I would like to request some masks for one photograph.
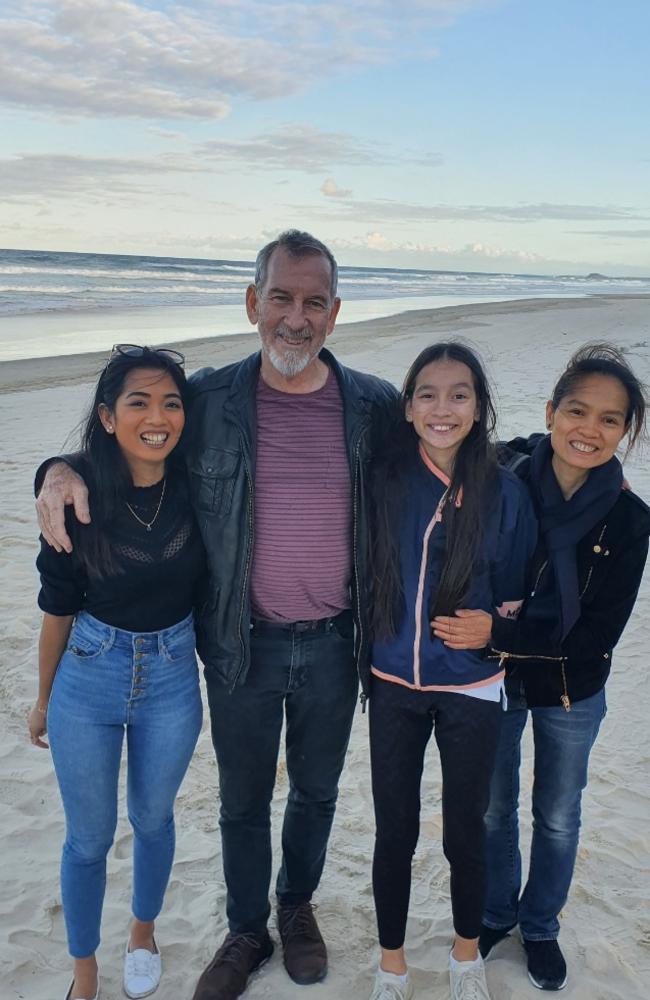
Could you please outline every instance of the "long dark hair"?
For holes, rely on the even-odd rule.
[[[81,426],[81,470],[88,485],[91,522],[85,526],[72,517],[70,523],[75,556],[89,577],[102,578],[120,572],[106,530],[118,511],[122,509],[132,484],[131,473],[114,434],[108,434],[102,423],[98,412],[103,405],[112,414],[129,372],[139,369],[154,369],[172,377],[186,409],[188,397],[187,381],[181,363],[174,359],[174,354],[148,347],[131,346],[122,352],[115,350],[99,377],[88,413]],[[167,459],[166,465],[168,469],[182,464],[182,437]]]
[[[569,361],[567,367],[558,380],[552,392],[551,403],[554,411],[567,395],[575,390],[578,384],[591,375],[599,375],[615,378],[627,392],[628,404],[625,421],[628,440],[625,453],[626,457],[635,446],[647,438],[646,427],[647,389],[628,364],[622,352],[612,345],[605,342],[592,342],[584,345],[575,352]]]
[[[386,424],[377,428],[373,447],[376,458],[372,479],[373,519],[370,546],[372,578],[371,627],[375,638],[388,638],[394,635],[403,607],[399,557],[399,525],[403,504],[408,503],[406,488],[408,471],[417,455],[418,436],[405,417],[406,403],[412,399],[418,374],[425,366],[438,361],[455,361],[465,364],[470,370],[477,399],[479,415],[455,455],[443,517],[446,533],[445,558],[438,584],[429,599],[429,618],[439,614],[452,615],[462,605],[467,593],[474,563],[481,541],[486,497],[496,474],[496,458],[492,439],[496,422],[496,415],[486,374],[477,353],[461,342],[447,341],[431,345],[419,354],[407,373],[399,401]],[[456,504],[462,488],[462,504]]]

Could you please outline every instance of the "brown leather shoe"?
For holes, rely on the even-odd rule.
[[[291,906],[279,906],[277,911],[278,927],[283,946],[285,967],[292,980],[301,985],[313,984],[323,979],[327,972],[327,949],[314,917],[313,906],[309,901]]]
[[[251,974],[262,966],[273,954],[273,943],[267,931],[261,936],[250,934],[228,934],[210,963],[200,977],[193,996],[193,1000],[234,1000],[244,992]]]

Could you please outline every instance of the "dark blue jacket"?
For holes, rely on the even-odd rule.
[[[407,492],[408,500],[401,517],[399,546],[404,608],[395,636],[389,640],[373,642],[371,653],[372,672],[417,689],[430,689],[478,686],[503,676],[499,664],[487,659],[484,650],[451,650],[431,634],[429,623],[429,602],[438,582],[445,554],[445,520],[440,508],[449,481],[430,462],[416,456],[410,471]],[[527,491],[515,475],[499,468],[493,496],[486,499],[483,541],[463,607],[492,613],[495,607],[515,614],[524,597],[527,564],[536,544],[537,524]]]

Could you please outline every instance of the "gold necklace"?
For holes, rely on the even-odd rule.
[[[165,493],[166,482],[166,478],[164,478],[160,497],[156,511],[151,521],[147,522],[140,518],[135,512],[129,503],[125,501],[127,507],[130,512],[137,521],[146,528],[149,533],[156,520],[160,511]]]

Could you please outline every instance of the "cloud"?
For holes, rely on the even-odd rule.
[[[449,252],[461,255],[465,255],[469,254],[486,259],[498,260],[503,258],[514,259],[521,262],[530,263],[540,262],[544,260],[542,256],[533,252],[507,248],[495,247],[478,241],[472,243],[466,244],[459,250]]]
[[[491,246],[478,241],[466,244],[462,247],[454,248],[447,245],[440,245],[423,242],[411,241],[398,242],[392,240],[379,231],[367,232],[361,239],[349,241],[334,241],[333,245],[342,249],[366,249],[386,254],[392,254],[445,256],[451,259],[473,257],[483,260],[506,260],[529,264],[544,261],[543,257],[529,251]]]
[[[231,140],[208,140],[197,147],[197,154],[214,163],[224,163],[230,165],[235,161],[250,170],[263,169],[299,170],[308,173],[321,173],[329,167],[339,164],[358,166],[396,163],[395,157],[381,144],[364,140],[343,132],[325,132],[308,125],[287,123],[268,131],[256,134],[247,139]]]
[[[625,230],[615,229],[610,230],[577,230],[568,231],[572,234],[592,236],[596,236],[605,238],[630,239],[650,239],[650,229]]]
[[[164,128],[156,126],[148,126],[146,130],[149,133],[157,136],[166,140],[176,141],[180,140],[187,141],[187,137],[184,132]]]
[[[315,81],[370,65],[431,56],[430,32],[445,27],[470,9],[483,7],[498,0],[406,0],[397,9],[389,0],[372,0],[353,6],[341,0],[313,0],[309,3],[270,3],[266,0],[195,0],[191,3],[161,3],[158,9],[142,0],[7,0],[0,32],[0,92],[4,105],[79,115],[173,119],[221,119],[237,99],[264,100],[297,92]]]
[[[203,172],[204,167],[185,158],[167,154],[151,159],[89,157],[76,155],[23,154],[0,160],[0,186],[5,200],[12,201],[35,197],[59,197],[72,194],[77,198],[92,196],[105,198],[117,195],[152,194],[151,180],[177,174]]]
[[[296,123],[285,123],[275,128],[241,139],[212,139],[196,146],[197,155],[216,164],[223,163],[229,166],[236,163],[249,170],[295,170],[307,173],[320,173],[334,165],[367,166],[386,166],[406,163],[436,165],[442,161],[435,155],[424,157],[421,153],[400,149],[398,154],[382,143],[370,141],[344,132],[327,132],[313,126]],[[321,188],[322,192],[331,197],[349,197],[352,193],[351,189],[335,196],[330,186],[335,183],[329,177]],[[326,184],[330,190],[324,190]]]
[[[340,199],[350,197],[353,192],[349,189],[345,189],[339,188],[335,181],[331,178],[327,178],[321,186],[320,190],[326,197]]]
[[[390,241],[382,234],[378,232],[374,232],[366,234],[365,245],[370,249],[385,252],[401,248],[398,245]],[[401,249],[404,249],[403,244]]]
[[[153,233],[149,232],[138,234],[142,245],[154,244],[159,250],[164,249],[173,255],[178,255],[180,245],[184,254],[216,258],[233,255],[248,261],[254,261],[259,249],[279,235],[281,229],[261,229],[246,235],[223,231],[207,233],[200,235],[179,234],[178,229]]]
[[[335,253],[341,264],[356,266],[360,263],[385,267],[418,268],[460,272],[469,271],[506,274],[513,273],[544,275],[583,275],[596,271],[609,275],[647,278],[648,270],[644,265],[629,264],[607,259],[569,259],[539,254],[521,247],[498,245],[477,240],[456,246],[422,241],[392,239],[379,229],[370,230],[361,236],[349,238],[319,233]]]
[[[356,138],[346,133],[322,132],[310,126],[287,125],[271,131],[240,140],[213,140],[199,144],[190,144],[187,152],[166,152],[148,157],[98,157],[68,154],[26,153],[0,159],[0,184],[6,201],[26,196],[55,197],[72,193],[79,197],[101,193],[105,195],[146,194],[161,191],[155,180],[191,173],[209,175],[220,169],[237,164],[240,170],[263,170],[300,171],[310,174],[321,172],[332,164],[365,165],[392,162],[390,152],[379,145]],[[338,203],[352,195],[352,190],[339,188],[329,177],[320,188],[323,193]],[[166,141],[187,139],[182,132],[152,127],[146,130]]]
[[[412,221],[426,223],[457,221],[525,223],[551,221],[580,221],[635,220],[647,218],[631,206],[558,204],[548,203],[504,205],[453,205],[413,203],[387,199],[365,200],[348,199],[341,203],[340,210],[343,217],[373,224]]]

